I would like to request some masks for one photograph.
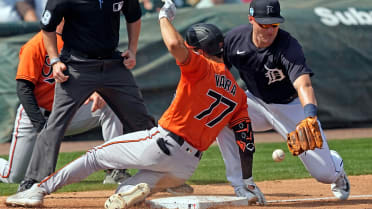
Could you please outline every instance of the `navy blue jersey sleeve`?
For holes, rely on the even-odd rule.
[[[231,63],[230,58],[231,57],[230,55],[232,51],[232,45],[231,47],[232,40],[231,40],[233,36],[234,32],[232,31],[228,31],[230,32],[226,33],[224,40],[224,50],[223,57],[224,63],[229,70],[231,69],[233,64]]]
[[[67,3],[63,0],[48,0],[44,11],[40,21],[41,27],[41,29],[46,31],[48,32],[52,32],[56,30],[56,28],[61,21],[64,15],[64,9]]]
[[[310,74],[311,77],[313,74],[312,70],[306,65],[306,61],[302,48],[296,39],[292,38],[290,38],[287,50],[282,54],[281,59],[282,64],[284,68],[285,69],[286,69],[290,79],[292,83],[300,76],[304,74]]]
[[[230,43],[228,34],[227,33],[224,39],[224,50],[223,57],[224,63],[228,69],[231,69],[232,65],[229,60],[228,52],[229,50],[229,43]]]
[[[128,23],[132,23],[136,21],[141,18],[142,14],[140,6],[138,0],[125,0],[124,3],[124,7],[123,5],[122,11],[124,15],[127,22]]]

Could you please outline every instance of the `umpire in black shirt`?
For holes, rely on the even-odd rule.
[[[32,157],[24,179],[21,184],[18,191],[23,191],[30,188],[33,183],[41,181],[45,177],[54,172],[61,142],[66,128],[79,106],[95,91],[101,95],[120,119],[123,124],[125,132],[131,132],[150,128],[154,126],[154,120],[148,113],[138,87],[130,71],[136,64],[136,54],[141,24],[141,10],[137,0],[48,0],[46,7],[40,22],[43,33],[44,44],[47,50],[53,70],[53,75],[56,81],[55,97],[53,105],[53,110],[46,125],[37,138]],[[124,15],[127,23],[128,39],[128,48],[123,54],[117,50],[119,38],[120,17],[121,11]],[[64,19],[65,23],[62,35],[64,46],[59,57],[57,50],[55,27]]]

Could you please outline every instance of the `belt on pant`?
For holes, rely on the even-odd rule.
[[[169,136],[181,146],[184,144],[185,140],[181,137],[174,133],[169,131],[169,133],[167,135]],[[194,156],[198,158],[200,158],[202,154],[202,152],[198,150],[195,154]]]
[[[296,93],[295,93],[292,95],[284,99],[277,100],[267,101],[263,100],[267,103],[270,104],[288,104],[298,97],[297,91]]]
[[[70,48],[66,50],[70,52],[70,54],[80,57],[88,59],[105,59],[112,58],[113,54],[114,56],[114,51],[110,53],[102,55],[94,55],[85,53],[77,50],[71,49]]]

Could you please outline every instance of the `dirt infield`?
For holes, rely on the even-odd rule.
[[[359,208],[368,208],[372,209],[372,175],[365,175],[361,176],[349,176],[351,184],[351,195],[348,201],[339,201],[334,198],[329,185],[318,183],[315,179],[284,180],[256,182],[264,193],[268,202],[268,206],[227,207],[217,207],[220,208],[232,208],[236,209],[251,208],[278,208],[282,209],[291,208],[299,208],[303,209],[310,208],[346,208],[350,209]],[[103,208],[104,202],[114,191],[92,191],[88,192],[59,193],[46,196],[44,204],[45,208],[58,209],[80,209],[84,208],[89,209]],[[325,132],[329,139],[365,138],[372,137],[372,128],[353,129],[327,130]],[[193,195],[235,195],[232,187],[227,184],[217,184],[215,185],[192,185],[195,191]],[[68,152],[86,150],[102,143],[102,141],[95,141],[73,142],[62,142],[61,152]],[[266,133],[258,133],[255,135],[257,143],[264,142],[272,142],[281,141],[282,139],[277,133],[271,132]],[[10,143],[6,144],[0,144],[0,154],[8,154]],[[150,197],[150,199],[171,196],[167,193],[159,193]],[[0,199],[0,209],[7,208],[4,204],[6,197],[2,196]],[[136,208],[150,208],[144,205]]]
[[[268,181],[259,182],[257,183],[265,195],[268,202],[268,206],[225,207],[216,207],[219,208],[232,208],[237,209],[258,208],[262,209],[269,208],[278,208],[282,209],[291,208],[299,208],[303,209],[310,208],[325,208],[329,209],[342,208],[349,209],[372,208],[372,175],[364,175],[362,176],[350,176],[351,190],[351,194],[349,199],[345,201],[339,201],[334,198],[330,189],[330,185],[322,184],[313,179],[286,180]],[[80,209],[84,208],[89,209],[103,208],[104,202],[114,191],[92,191],[88,192],[83,192],[63,193],[53,194],[46,197],[44,204],[45,208],[58,209]],[[226,184],[216,184],[214,185],[192,185],[194,188],[194,195],[234,195],[232,187]],[[159,193],[152,196],[150,199],[171,196],[167,193]],[[0,197],[0,208],[7,208],[4,203],[6,197]],[[147,205],[143,205],[135,208],[149,208]]]

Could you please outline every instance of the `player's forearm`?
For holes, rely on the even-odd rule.
[[[252,177],[253,161],[253,155],[255,151],[255,149],[253,133],[251,122],[249,120],[245,120],[233,126],[232,128],[234,132],[235,137],[237,146],[238,146],[240,158],[241,162],[242,174],[243,179],[248,179]]]
[[[43,30],[42,32],[43,36],[44,45],[48,54],[50,60],[58,57],[57,40],[56,36],[56,32],[47,32]]]
[[[317,102],[315,98],[314,91],[312,87],[313,86],[303,86],[298,89],[298,93],[300,101],[303,107],[304,106],[307,104],[312,104],[317,105]]]
[[[304,74],[297,78],[294,83],[294,86],[298,94],[302,106],[304,106],[307,104],[312,104],[317,105],[317,103],[315,95],[314,90],[311,83],[310,77],[308,74]]]
[[[182,37],[167,18],[161,18],[159,21],[161,32],[162,37],[165,44],[168,49],[169,52],[174,56],[176,60],[182,63],[186,60],[188,55],[188,51],[184,44],[184,40]]]
[[[19,100],[27,114],[34,127],[39,131],[40,131],[46,122],[45,118],[44,117],[41,112],[34,94],[33,92],[34,86],[35,85],[31,82],[26,80],[17,80],[17,95],[19,99]]]
[[[127,23],[128,42],[128,49],[134,53],[135,55],[137,52],[138,43],[141,27],[141,19],[140,19],[135,22],[131,23]]]

